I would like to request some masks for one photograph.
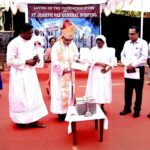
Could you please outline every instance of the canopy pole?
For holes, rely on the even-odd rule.
[[[28,11],[28,4],[26,2],[25,9],[25,22],[28,23],[29,22]]]
[[[143,4],[143,0],[141,0],[141,32],[140,30],[141,34],[140,33],[141,37],[140,35],[141,39],[143,39],[143,26],[144,28],[143,21],[144,17]]]
[[[14,31],[14,18],[12,12],[11,15],[11,31]]]
[[[100,28],[99,26],[100,32],[100,36],[102,33],[102,28],[101,15],[101,5],[99,3],[99,12],[100,24]]]

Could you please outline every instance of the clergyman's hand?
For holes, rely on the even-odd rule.
[[[26,64],[30,66],[32,66],[36,65],[37,61],[33,59],[28,59],[30,60],[26,60]]]
[[[62,76],[67,73],[70,73],[72,71],[70,70],[64,69]]]
[[[37,56],[36,54],[33,58],[35,61],[39,63],[40,61],[38,54]]]

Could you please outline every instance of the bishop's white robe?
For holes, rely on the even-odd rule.
[[[11,119],[16,123],[20,123],[25,124],[33,122],[38,120],[43,117],[47,115],[48,113],[46,106],[44,102],[36,72],[35,67],[33,66],[26,65],[25,62],[28,58],[29,59],[33,58],[34,54],[34,43],[30,40],[25,40],[18,36],[10,42],[7,48],[7,63],[10,67],[9,91],[9,111]]]
[[[111,70],[107,71],[109,72],[104,73],[100,72],[102,71],[100,70],[104,68],[99,66],[94,66],[94,62],[95,63],[98,62],[102,62],[107,64],[112,67],[114,66],[115,62],[115,55],[114,51],[112,51],[107,47],[101,48],[101,49],[96,46],[92,48],[90,52],[90,62],[91,64],[92,62],[93,66],[90,67],[89,72],[86,89],[85,94],[85,96],[90,97],[94,97],[95,101],[100,104],[111,103],[112,99],[112,83],[111,74]]]
[[[62,76],[64,68],[65,69],[70,70],[70,67],[73,61],[77,59],[79,54],[78,55],[78,50],[75,44],[76,43],[71,42],[69,46],[65,46],[62,41],[58,41],[53,45],[51,53],[51,105],[50,103],[51,112],[55,114],[66,114],[68,107],[69,100],[73,91],[72,92],[71,86],[74,86],[75,75],[73,70],[72,72],[72,81],[70,77],[71,75],[70,73],[67,73],[63,75]],[[67,102],[68,100],[68,104]]]

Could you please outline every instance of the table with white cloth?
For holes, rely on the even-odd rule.
[[[73,133],[73,144],[75,145],[77,144],[76,133],[76,122],[85,121],[94,120],[95,122],[95,129],[98,130],[98,121],[99,123],[99,132],[100,136],[99,141],[102,142],[103,140],[103,129],[108,129],[108,120],[106,116],[103,112],[98,104],[96,106],[96,113],[91,115],[92,116],[85,117],[87,116],[82,115],[78,115],[77,111],[75,106],[69,106],[65,120],[65,121],[69,122],[68,129],[68,133]]]

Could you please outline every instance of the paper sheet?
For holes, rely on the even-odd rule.
[[[87,63],[79,63],[73,62],[71,68],[74,69],[83,71],[87,71],[87,70],[89,66],[89,64]]]
[[[127,69],[125,68],[124,72],[124,76],[125,78],[134,79],[140,79],[140,75],[139,68],[135,68],[136,70],[136,72],[134,73],[127,73]]]

